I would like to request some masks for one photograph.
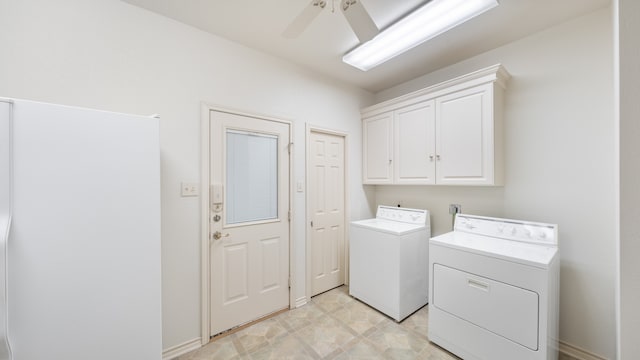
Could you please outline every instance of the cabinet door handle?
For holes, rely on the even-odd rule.
[[[440,155],[436,155],[436,160],[439,161],[440,161]]]
[[[432,161],[434,160],[434,155],[429,155],[429,160]]]
[[[389,159],[389,164],[393,163],[392,162],[392,159]]]

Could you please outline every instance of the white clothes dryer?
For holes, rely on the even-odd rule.
[[[350,271],[349,294],[354,297],[396,320],[400,321],[423,306],[428,303],[428,243],[430,235],[429,211],[425,210],[382,206],[378,206],[376,218],[351,222],[350,231],[350,245],[349,249]]]
[[[430,295],[428,326],[428,339],[466,360],[556,360],[558,355],[558,326],[559,260],[557,242],[557,225],[459,214],[455,218],[454,231],[432,238],[429,245]]]

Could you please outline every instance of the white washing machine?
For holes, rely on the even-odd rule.
[[[354,297],[398,321],[400,321],[423,306],[428,303],[428,245],[430,234],[429,212],[424,210],[383,206],[378,206],[376,218],[351,222],[350,231],[350,245],[349,249],[350,271],[349,294]]]
[[[559,262],[556,225],[458,214],[455,221],[454,231],[432,238],[429,243],[430,293],[428,336],[431,341],[467,360],[494,360],[507,359],[532,360],[557,359],[559,274]]]

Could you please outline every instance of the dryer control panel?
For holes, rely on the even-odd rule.
[[[539,244],[544,245],[553,245],[557,246],[557,225],[553,224],[539,223],[516,220],[486,217],[463,214],[457,214],[455,221],[455,225],[454,230],[470,233],[512,240]]]

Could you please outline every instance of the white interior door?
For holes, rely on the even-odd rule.
[[[211,182],[209,212],[211,238],[210,242],[211,316],[211,336],[288,307],[289,300],[289,162],[290,124],[223,112],[210,111],[211,128],[210,140]]]
[[[311,213],[311,225],[312,296],[344,284],[345,280],[344,259],[345,217],[345,187],[344,166],[345,160],[344,137],[323,133],[311,132],[309,148],[310,169],[309,180],[309,197]]]

